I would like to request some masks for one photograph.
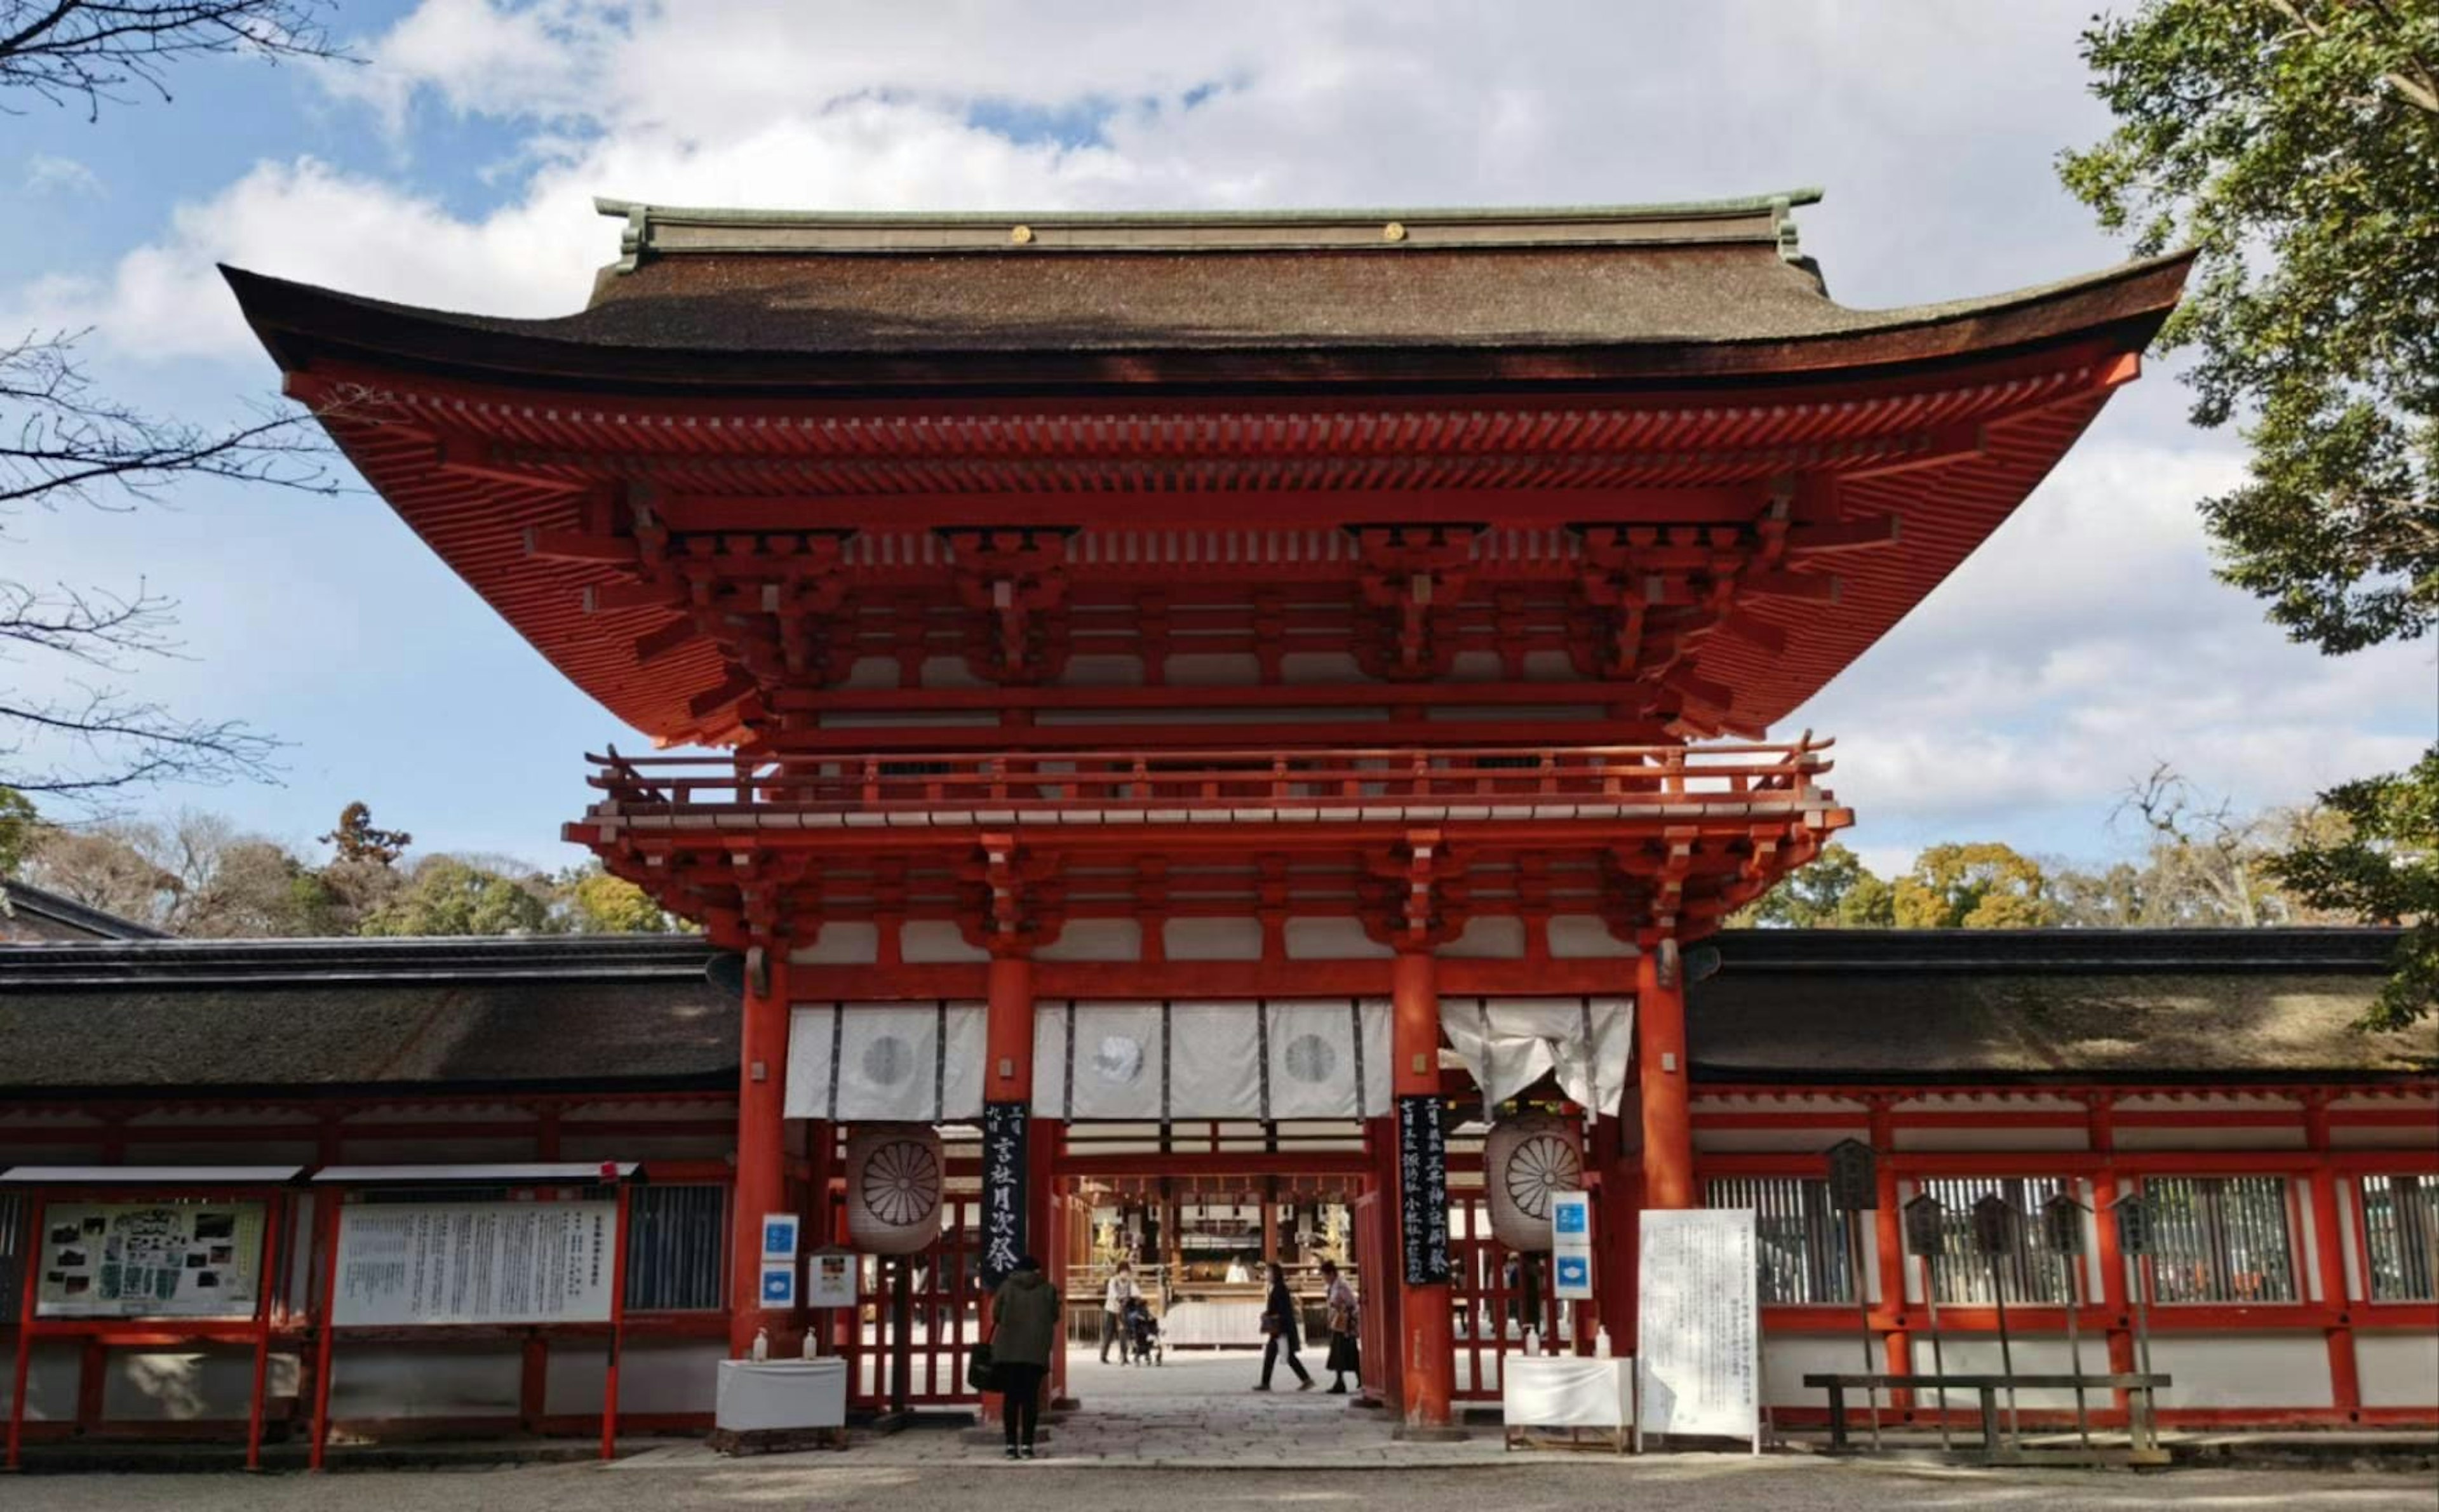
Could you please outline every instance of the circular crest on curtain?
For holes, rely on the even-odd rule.
[[[846,1166],[849,1242],[855,1250],[877,1254],[905,1254],[926,1250],[936,1240],[941,1231],[944,1164],[937,1131],[926,1125],[884,1124],[859,1128],[848,1141]]]
[[[1579,1190],[1584,1183],[1580,1130],[1569,1120],[1546,1113],[1500,1120],[1487,1134],[1484,1149],[1485,1181],[1494,1236],[1510,1251],[1545,1252],[1552,1248],[1551,1198],[1555,1192]]]

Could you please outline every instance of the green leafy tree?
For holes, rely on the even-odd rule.
[[[1771,893],[1740,911],[1730,922],[1736,927],[1792,928],[1888,928],[1893,922],[1890,884],[1870,871],[1853,850],[1840,844],[1826,845],[1817,859],[1780,882]]]
[[[1838,903],[1835,916],[1838,927],[1853,929],[1870,928],[1886,929],[1896,926],[1895,889],[1890,882],[1866,869],[1862,871]]]
[[[639,886],[603,871],[596,863],[563,873],[555,885],[566,927],[577,934],[667,934],[680,927]]]
[[[2252,452],[2248,483],[2201,504],[2227,580],[2258,596],[2289,635],[2334,654],[2427,633],[2439,619],[2439,5],[2430,0],[2145,0],[2125,15],[2096,19],[2084,37],[2084,54],[2118,126],[2103,143],[2061,159],[2065,184],[2145,253],[2185,242],[2198,250],[2197,286],[2163,331],[2163,345],[2194,352],[2195,419],[2207,427],[2238,423]],[[2401,922],[2414,920],[2411,880],[2433,841],[2429,816],[2439,809],[2439,766],[2426,759],[2405,774],[2364,779],[2322,794],[2327,811],[2358,818],[2354,842],[2304,835],[2273,868],[2301,909],[2335,911],[2377,902]],[[2439,950],[2426,922],[2407,934],[2377,1019],[2429,1011]]]
[[[39,817],[34,803],[24,794],[11,788],[0,786],[0,877],[14,876],[33,844],[39,823]]]
[[[2196,286],[2162,333],[2165,347],[2193,351],[2194,419],[2208,428],[2238,423],[2252,454],[2247,485],[2201,503],[2228,580],[2260,596],[2290,635],[2336,653],[2422,632],[2439,619],[2439,7],[2429,0],[2148,0],[2123,16],[2098,17],[2084,36],[2084,55],[2118,124],[2105,142],[2061,159],[2065,185],[2145,254],[2190,244],[2199,254]]]
[[[2040,864],[2000,843],[1933,845],[1920,853],[1911,872],[1894,882],[1893,912],[1896,926],[1914,929],[2000,929],[2046,927],[2059,923],[2059,910],[2048,894],[2047,879]]]
[[[2342,837],[2312,837],[2267,865],[2288,887],[2315,904],[2374,921],[2407,926],[2393,974],[2365,1021],[2367,1028],[2397,1029],[2439,1009],[2439,746],[2433,746],[2409,773],[2349,782],[2323,795],[2325,804],[2346,826]]]
[[[518,879],[453,856],[434,855],[417,864],[397,896],[365,916],[360,928],[363,934],[392,936],[436,935],[457,936],[556,933],[556,923],[540,879]]]

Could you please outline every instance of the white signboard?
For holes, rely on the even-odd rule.
[[[615,1201],[350,1203],[342,1208],[333,1319],[342,1326],[578,1323],[611,1321],[617,1211]]]
[[[40,1263],[37,1311],[45,1317],[241,1317],[254,1312],[266,1212],[262,1202],[156,1202],[58,1203],[46,1206],[36,1254]]]
[[[808,1257],[805,1305],[811,1308],[831,1308],[851,1307],[857,1305],[857,1257],[849,1252],[816,1251]]]
[[[1640,1218],[1638,1351],[1641,1431],[1647,1433],[1751,1438],[1759,1450],[1761,1377],[1754,1214],[1749,1210],[1645,1211]]]

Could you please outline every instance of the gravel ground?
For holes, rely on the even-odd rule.
[[[997,1512],[1137,1512],[1189,1500],[1197,1512],[1288,1506],[1395,1506],[1398,1512],[1474,1512],[1492,1502],[1504,1512],[1582,1512],[1588,1508],[1634,1506],[1878,1512],[1889,1507],[2141,1508],[2183,1505],[2217,1512],[2434,1508],[2439,1497],[2426,1477],[2254,1470],[2191,1470],[2139,1477],[2125,1473],[1950,1471],[1781,1456],[1685,1455],[1629,1464],[1561,1462],[1435,1469],[1199,1471],[1060,1468],[1055,1461],[961,1468],[875,1467],[828,1455],[758,1463],[554,1467],[325,1475],[34,1475],[6,1483],[0,1503],[11,1512],[121,1512],[151,1507],[187,1512],[285,1512],[290,1509],[401,1512],[654,1512],[658,1509],[853,1508],[888,1512],[972,1507]]]

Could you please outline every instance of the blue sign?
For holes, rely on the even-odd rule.
[[[1555,1256],[1555,1279],[1557,1294],[1562,1298],[1576,1292],[1589,1295],[1592,1284],[1589,1254],[1561,1254]]]
[[[1588,1205],[1579,1201],[1560,1201],[1553,1206],[1554,1233],[1559,1236],[1588,1236]]]
[[[762,1238],[761,1253],[765,1258],[792,1258],[797,1252],[798,1236],[798,1218],[793,1214],[774,1214],[765,1216],[762,1221]]]
[[[793,1262],[781,1265],[765,1265],[760,1272],[759,1304],[766,1308],[793,1307],[796,1295],[796,1277]]]

